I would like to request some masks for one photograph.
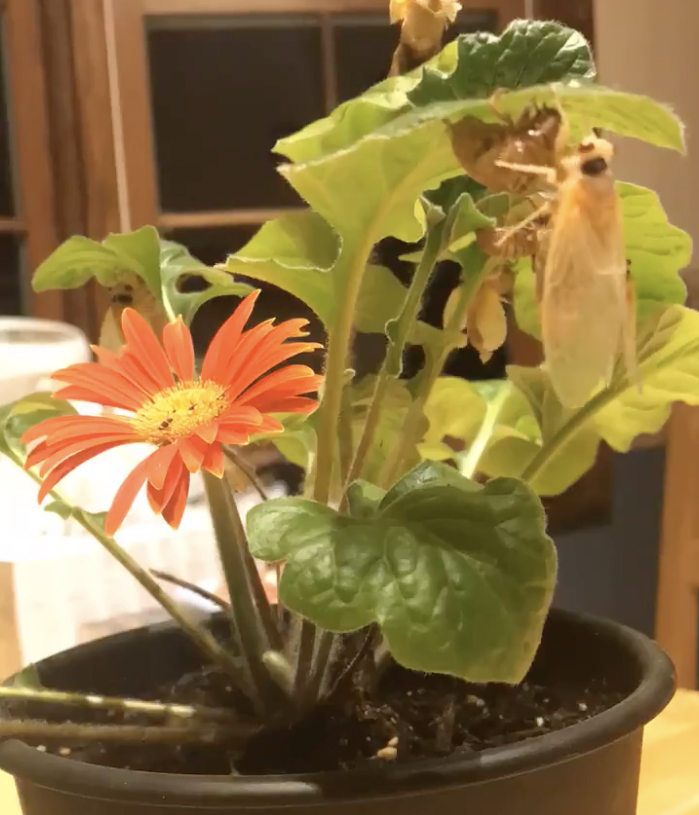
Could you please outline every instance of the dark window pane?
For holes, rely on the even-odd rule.
[[[187,18],[186,26],[157,27],[153,24],[148,33],[161,205],[164,211],[186,211],[287,206],[299,203],[295,193],[274,168],[282,159],[270,153],[275,141],[323,115],[320,30],[315,18],[302,16],[244,16],[209,20],[205,26]]]
[[[21,260],[21,248],[19,239],[12,235],[0,234],[0,315],[19,315],[23,313],[23,286],[21,272],[22,265]]]
[[[231,254],[241,249],[257,231],[257,226],[242,227],[170,230],[165,237],[185,245],[193,255],[208,264],[222,263]],[[315,315],[304,303],[282,290],[270,285],[249,280],[250,284],[261,289],[262,293],[256,305],[252,323],[257,323],[273,318],[279,321],[294,318],[304,318],[309,320],[312,341],[325,342],[325,335],[322,325]],[[207,302],[198,312],[192,326],[195,347],[198,354],[203,354],[217,330],[232,312],[238,302],[238,298],[220,297]],[[295,358],[296,362],[310,365],[319,370],[322,363],[322,355],[317,352]]]
[[[7,72],[5,64],[5,49],[3,39],[2,18],[0,14],[0,216],[13,216],[15,212],[12,179],[12,158],[10,144],[8,117],[8,95],[6,89],[6,79]]]
[[[399,37],[399,28],[388,24],[387,14],[347,15],[334,15],[335,34],[338,68],[338,94],[341,101],[354,97],[378,82],[386,78]],[[498,27],[497,11],[462,10],[455,24],[448,29],[446,40],[450,41],[460,34],[478,31],[496,31]]]

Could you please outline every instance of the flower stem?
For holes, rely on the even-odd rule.
[[[44,741],[61,742],[98,742],[200,744],[234,743],[248,740],[260,730],[260,725],[250,724],[242,724],[231,726],[213,724],[193,726],[162,726],[106,725],[63,723],[55,723],[39,720],[8,720],[0,720],[0,738],[40,739]]]
[[[55,704],[93,709],[120,711],[124,713],[137,713],[158,718],[171,717],[188,721],[207,721],[232,722],[239,721],[239,717],[231,710],[220,708],[201,707],[172,703],[164,703],[135,699],[108,697],[95,694],[84,694],[45,689],[33,689],[14,687],[0,687],[0,699],[21,700],[34,703]]]
[[[465,322],[470,303],[488,274],[501,262],[499,258],[489,258],[484,260],[481,269],[464,282],[460,288],[460,295],[453,312],[444,329],[445,340],[442,346],[429,353],[425,366],[418,376],[415,397],[407,413],[401,437],[401,442],[387,459],[382,470],[379,485],[390,486],[397,478],[404,460],[409,455],[410,451],[419,441],[418,435],[425,405],[436,381],[442,372],[450,353],[458,344],[461,337],[461,329]]]
[[[443,236],[443,221],[428,229],[422,257],[413,276],[403,307],[396,323],[394,336],[389,339],[389,345],[380,370],[374,392],[361,437],[346,481],[343,502],[346,502],[346,490],[353,481],[360,476],[368,453],[374,440],[381,417],[382,407],[391,381],[398,378],[401,371],[403,354],[409,334],[418,317],[424,293],[439,257]]]
[[[342,405],[342,393],[345,383],[345,371],[352,335],[354,315],[364,274],[374,243],[373,236],[367,235],[356,247],[345,245],[334,274],[345,276],[346,283],[338,298],[339,307],[333,326],[329,328],[328,349],[323,396],[319,410],[320,417],[317,439],[317,457],[314,484],[314,500],[327,505],[332,484],[335,454],[337,447],[338,429]]]
[[[261,713],[270,712],[271,704],[278,699],[278,695],[269,693],[272,687],[271,678],[263,662],[263,654],[275,648],[269,637],[270,628],[276,628],[270,607],[261,588],[263,603],[259,602],[254,585],[255,580],[260,582],[259,574],[249,554],[245,532],[234,498],[228,485],[224,480],[204,471],[203,478],[210,507],[218,551],[230,598],[230,613],[232,633],[239,643],[242,654],[247,687],[257,710]],[[265,615],[270,619],[265,622]]]
[[[337,639],[337,635],[327,631],[321,631],[317,646],[307,687],[308,697],[313,703],[319,700],[327,684],[329,667]]]

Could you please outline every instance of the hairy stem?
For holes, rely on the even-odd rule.
[[[14,687],[0,687],[0,699],[8,699],[21,700],[34,703],[55,704],[76,707],[137,713],[158,718],[171,717],[186,720],[233,722],[239,721],[239,717],[230,709],[203,707],[171,703],[164,703],[135,699],[108,697],[95,694],[84,694],[44,689],[33,689]]]
[[[444,329],[445,341],[441,347],[429,354],[424,368],[418,376],[415,397],[407,413],[401,438],[401,442],[387,459],[378,482],[383,486],[390,486],[397,478],[404,460],[409,455],[411,450],[419,441],[419,431],[425,405],[436,381],[441,374],[451,351],[457,346],[461,335],[461,329],[465,322],[470,304],[485,278],[501,261],[497,257],[485,260],[479,272],[473,275],[460,286],[460,295],[453,312]]]
[[[98,742],[200,744],[234,743],[248,740],[261,730],[260,725],[246,724],[227,726],[214,724],[193,726],[164,726],[106,725],[64,723],[54,723],[38,720],[11,720],[0,720],[0,738],[40,739],[49,742]]]
[[[395,326],[394,336],[389,339],[389,345],[380,370],[372,399],[363,430],[345,485],[344,504],[346,500],[346,490],[350,483],[360,476],[368,453],[372,445],[380,422],[382,409],[391,381],[398,378],[401,371],[403,355],[409,334],[418,318],[425,290],[436,265],[442,244],[443,230],[442,222],[428,229],[423,255],[413,277],[402,309]]]
[[[345,275],[346,284],[338,300],[339,305],[334,324],[329,330],[328,348],[323,395],[319,410],[320,418],[317,439],[317,457],[314,484],[314,498],[318,503],[328,504],[333,477],[335,453],[337,448],[338,430],[342,405],[342,393],[345,383],[345,370],[351,342],[354,316],[364,274],[374,243],[373,236],[369,235],[355,247],[345,246],[339,262],[342,266],[333,273]]]

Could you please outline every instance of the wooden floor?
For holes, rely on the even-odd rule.
[[[681,691],[663,714],[647,728],[645,742],[638,815],[699,815],[699,693]],[[20,815],[20,810],[11,778],[0,773],[0,815]]]

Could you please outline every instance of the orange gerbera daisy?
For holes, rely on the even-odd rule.
[[[271,413],[312,413],[318,401],[305,395],[316,392],[323,380],[308,367],[296,364],[272,369],[294,356],[321,347],[315,342],[287,342],[293,338],[306,336],[307,320],[293,319],[275,326],[272,319],[244,331],[259,292],[255,291],[245,298],[215,336],[205,356],[199,377],[195,373],[193,344],[190,332],[180,318],[164,327],[161,345],[146,321],[133,308],[124,310],[121,323],[126,344],[116,354],[99,347],[92,348],[100,362],[75,364],[53,374],[54,379],[66,384],[55,393],[56,398],[89,402],[130,411],[130,416],[62,416],[45,420],[29,430],[22,438],[23,443],[39,442],[28,455],[26,468],[40,465],[39,474],[44,478],[38,495],[40,503],[55,485],[82,463],[110,449],[130,443],[150,443],[157,449],[131,471],[117,492],[106,518],[105,531],[110,536],[119,528],[142,487],[147,483],[147,496],[152,509],[176,529],[181,520],[187,499],[191,474],[203,469],[221,478],[224,472],[223,444],[245,445],[253,434],[283,430]]]

